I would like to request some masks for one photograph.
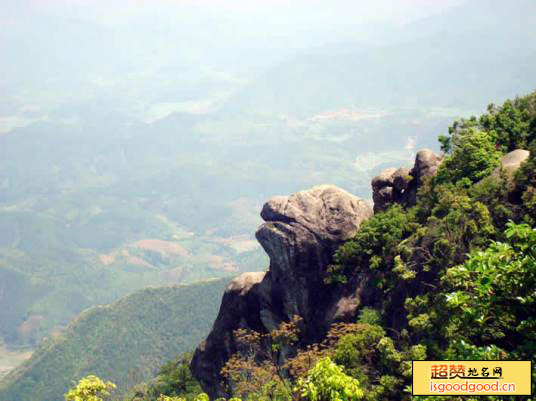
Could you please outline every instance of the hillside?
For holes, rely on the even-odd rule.
[[[152,377],[164,363],[193,348],[203,337],[209,329],[216,315],[220,297],[227,283],[226,278],[182,286],[143,289],[108,306],[96,306],[85,311],[71,323],[64,332],[44,339],[30,359],[6,377],[0,384],[0,401],[50,401],[63,399],[63,395],[73,382],[88,374],[94,374],[111,379],[118,385],[118,393],[125,392],[128,387]]]
[[[16,273],[24,297],[15,300],[13,291],[6,289],[4,301],[11,306],[8,317],[0,310],[0,335],[11,345],[35,345],[42,336],[64,326],[83,309],[98,303],[108,303],[136,289],[169,282],[182,283],[265,267],[268,261],[251,234],[260,222],[258,210],[263,200],[275,193],[284,193],[327,182],[331,182],[364,197],[369,196],[369,177],[389,163],[401,163],[410,158],[416,146],[429,146],[430,134],[446,127],[449,116],[459,111],[385,112],[379,109],[328,114],[304,119],[286,120],[273,117],[265,124],[206,116],[174,115],[150,124],[135,121],[119,113],[111,113],[104,106],[87,105],[87,110],[79,109],[59,113],[62,120],[74,119],[73,125],[55,121],[35,123],[0,136],[0,278]],[[36,323],[32,330],[22,333],[20,327],[31,317]],[[8,281],[0,279],[0,289]]]
[[[3,304],[10,306],[0,311],[0,336],[10,345],[35,345],[41,337],[63,327],[83,309],[99,303],[107,303],[145,286],[187,282],[224,276],[244,269],[244,259],[262,267],[266,264],[254,242],[244,234],[244,227],[256,226],[257,218],[250,210],[258,201],[233,190],[239,187],[240,176],[226,169],[228,190],[219,181],[219,176],[208,168],[207,161],[191,157],[203,148],[198,140],[192,139],[189,123],[176,118],[165,127],[141,124],[126,127],[129,120],[118,116],[102,119],[101,110],[93,117],[101,123],[95,126],[87,120],[80,129],[60,124],[37,124],[0,136],[0,292]],[[35,322],[31,330],[20,330],[30,318]],[[218,197],[208,195],[207,186],[218,192]],[[175,130],[184,132],[178,136]]]
[[[276,196],[263,205],[261,216],[264,220],[255,235],[271,259],[268,272],[244,273],[232,281],[223,296],[219,314],[206,341],[199,345],[189,367],[210,397],[239,397],[249,400],[265,399],[292,400],[333,400],[338,391],[352,399],[397,401],[415,399],[411,394],[412,360],[533,360],[536,354],[536,296],[536,92],[498,105],[491,104],[483,115],[455,121],[447,134],[438,138],[444,153],[440,156],[429,150],[418,151],[412,168],[387,168],[372,180],[374,211],[359,198],[335,186],[318,186],[287,196]],[[532,392],[535,388],[536,369],[532,371]],[[322,376],[339,378],[323,381]],[[450,401],[469,398],[448,397]]]
[[[471,0],[450,11],[401,26],[344,26],[330,18],[330,27],[344,30],[342,37],[334,31],[313,29],[287,41],[278,30],[262,32],[244,16],[234,16],[247,25],[235,27],[256,34],[235,36],[234,22],[200,10],[163,16],[161,28],[155,30],[150,18],[140,18],[139,25],[111,25],[36,14],[2,20],[0,45],[10,62],[1,66],[0,86],[6,94],[0,101],[0,299],[8,307],[0,309],[0,336],[8,347],[35,347],[42,337],[64,328],[84,308],[109,302],[148,285],[177,284],[265,268],[267,260],[252,234],[261,221],[257,213],[265,199],[277,193],[289,193],[329,182],[365,199],[370,199],[370,178],[389,166],[411,163],[418,148],[439,149],[434,135],[445,132],[451,119],[470,115],[485,103],[534,89],[534,1],[516,0],[514,7],[495,0]],[[198,17],[212,28],[200,30],[191,25]],[[21,2],[10,1],[12,12]]]

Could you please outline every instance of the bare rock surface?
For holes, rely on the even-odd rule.
[[[441,164],[442,158],[431,150],[427,149],[423,149],[417,153],[415,163],[413,168],[411,174],[415,179],[422,180],[422,178],[427,177],[433,176],[436,174],[440,164]]]
[[[281,196],[273,198],[266,202],[261,212],[261,216],[266,222],[275,221],[286,223],[298,223],[324,240],[338,241],[347,239],[354,234],[361,223],[364,219],[370,217],[370,209],[364,201],[339,188],[329,185],[321,185],[305,191],[301,191],[290,196]]]
[[[491,174],[494,176],[499,176],[502,169],[507,175],[512,176],[520,167],[523,162],[529,158],[530,154],[529,150],[517,149],[510,152],[503,156],[500,161],[500,166]]]
[[[280,196],[270,199],[262,208],[261,216],[265,222],[257,230],[256,237],[271,259],[268,271],[264,273],[246,273],[234,279],[229,285],[223,297],[219,314],[208,337],[196,350],[191,365],[193,373],[212,397],[224,395],[219,373],[224,364],[237,349],[233,332],[240,327],[266,333],[274,329],[283,321],[288,321],[295,315],[300,315],[304,322],[304,340],[311,342],[317,340],[334,321],[354,318],[360,303],[360,294],[353,289],[349,288],[336,294],[328,289],[323,280],[328,266],[337,247],[355,234],[364,220],[372,216],[372,210],[364,201],[339,188],[325,185],[316,187],[287,196]]]
[[[374,177],[371,183],[373,193],[374,209],[375,213],[383,211],[390,205],[394,203],[400,203],[409,206],[416,204],[416,196],[418,188],[426,177],[430,177],[435,175],[443,159],[428,148],[417,153],[414,165],[412,169],[406,168],[389,168],[382,171],[378,176]]]

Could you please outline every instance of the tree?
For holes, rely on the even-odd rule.
[[[106,382],[94,375],[90,375],[81,379],[76,386],[68,391],[65,395],[65,401],[104,401],[116,387],[116,385],[110,381]]]
[[[508,152],[517,149],[526,149],[536,138],[536,91],[526,96],[522,97],[518,97],[512,100],[507,100],[503,105],[499,106],[492,104],[487,107],[487,112],[478,118],[474,117],[455,121],[449,128],[449,136],[442,135],[438,138],[442,149],[445,153],[451,152],[454,138],[465,133],[471,129],[476,129],[484,131],[489,135],[495,147],[503,152]]]
[[[157,400],[155,401],[186,401],[186,398],[181,397],[177,396],[169,396],[161,394]],[[209,401],[209,396],[205,393],[199,393],[194,399],[194,401]],[[234,401],[242,401],[238,399],[234,399]]]
[[[324,281],[328,284],[337,283],[345,284],[354,273],[368,268],[381,272],[391,270],[394,264],[394,259],[396,255],[396,246],[404,239],[410,236],[418,227],[415,216],[412,210],[408,211],[404,210],[402,206],[395,204],[385,211],[375,214],[372,218],[365,220],[353,238],[339,247],[334,256],[335,263],[328,268],[328,274]]]
[[[170,396],[180,396],[185,399],[190,400],[202,391],[200,384],[193,376],[190,369],[190,364],[192,357],[192,353],[184,353],[175,360],[168,362],[162,366],[157,377],[158,380],[153,384],[154,390],[153,392]]]
[[[358,380],[349,376],[344,373],[342,368],[336,364],[328,357],[326,357],[318,362],[310,372],[306,379],[298,379],[297,386],[297,390],[304,399],[311,401],[351,401],[363,398],[364,394],[359,385]]]
[[[498,166],[501,153],[497,150],[492,136],[487,132],[478,130],[472,127],[458,133],[450,138],[449,148],[450,152],[441,166],[435,179],[436,183],[455,183],[463,179],[467,180],[469,184],[477,182],[490,174],[494,168]]]
[[[283,365],[279,363],[288,354],[299,339],[301,319],[295,315],[291,321],[281,323],[276,329],[269,333],[262,334],[251,330],[237,329],[234,333],[238,348],[238,352],[234,353],[221,370],[222,375],[229,385],[232,393],[251,400],[282,399],[290,399],[292,390]]]
[[[532,356],[536,348],[536,320],[533,315],[536,308],[536,295],[534,291],[536,284],[536,230],[525,224],[516,224],[509,222],[505,234],[507,242],[493,242],[485,251],[475,251],[471,253],[468,260],[462,265],[449,269],[443,280],[455,290],[447,295],[449,305],[453,313],[451,324],[453,333],[463,333],[465,339],[480,344],[496,344],[507,351],[515,351],[518,358]]]

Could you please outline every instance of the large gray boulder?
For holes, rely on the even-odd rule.
[[[364,220],[372,216],[372,210],[365,202],[343,190],[333,186],[318,186],[309,190],[299,192],[290,196],[281,196],[270,199],[262,209],[261,216],[265,221],[256,232],[256,237],[271,259],[267,273],[246,273],[233,280],[224,294],[219,314],[208,337],[196,350],[191,365],[193,374],[202,384],[204,389],[213,397],[225,395],[221,383],[220,370],[237,348],[233,332],[240,327],[265,333],[271,331],[284,321],[288,321],[295,315],[301,315],[304,323],[303,340],[312,342],[318,339],[334,321],[354,318],[360,303],[360,294],[350,289],[336,293],[328,289],[324,282],[327,268],[337,247],[355,234]]]
[[[308,190],[298,192],[290,196],[281,196],[275,197],[266,202],[261,211],[261,217],[267,222],[297,223],[318,236],[323,240],[337,242],[350,238],[357,230],[364,219],[371,217],[371,211],[369,206],[359,198],[335,186],[329,185],[320,185]]]
[[[440,165],[442,161],[442,157],[436,154],[431,150],[427,149],[423,149],[417,153],[414,166],[410,174],[417,180],[417,184],[421,184],[424,177],[428,177],[435,176]]]
[[[277,197],[270,200],[263,207],[261,216],[265,221],[256,232],[256,238],[270,257],[270,272],[274,288],[279,294],[285,316],[290,317],[297,314],[306,319],[315,312],[314,304],[320,295],[315,291],[323,285],[326,268],[331,261],[333,253],[342,242],[352,237],[364,220],[372,216],[372,210],[365,202],[343,190],[333,186],[319,186],[306,191],[302,191],[287,197]]]

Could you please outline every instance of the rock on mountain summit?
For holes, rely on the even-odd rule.
[[[388,168],[382,171],[378,176],[374,177],[371,183],[373,193],[374,209],[375,213],[386,210],[391,203],[400,203],[409,206],[415,205],[417,198],[417,191],[425,178],[435,176],[443,158],[432,151],[428,149],[423,149],[417,153],[413,169],[405,168]]]
[[[360,304],[360,293],[353,287],[335,294],[327,289],[323,280],[328,266],[337,247],[355,234],[364,220],[372,216],[372,210],[363,200],[335,186],[319,186],[288,196],[273,197],[264,206],[260,215],[265,221],[256,232],[256,237],[271,259],[268,271],[264,273],[246,273],[234,279],[227,288],[222,301],[219,314],[207,339],[198,346],[192,361],[192,372],[201,382],[205,390],[212,396],[225,395],[221,385],[220,370],[236,349],[234,330],[241,328],[250,329],[260,332],[270,332],[282,322],[290,320],[295,314],[303,317],[305,341],[312,341],[319,339],[333,322],[352,318]]]

